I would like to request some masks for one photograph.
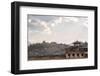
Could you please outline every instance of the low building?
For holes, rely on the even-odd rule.
[[[85,43],[77,41],[73,43],[73,46],[70,46],[70,47],[66,49],[66,54],[65,52],[66,58],[67,59],[73,59],[78,58],[76,59],[81,58],[87,58],[88,56],[88,47],[86,41]]]

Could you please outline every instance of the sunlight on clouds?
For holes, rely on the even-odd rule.
[[[58,17],[55,21],[56,24],[64,22],[63,21],[63,17]]]
[[[45,22],[43,21],[42,20],[40,24],[45,28],[43,31],[43,32],[47,34],[51,34],[52,32],[50,28],[51,27],[46,26],[49,25]]]
[[[51,26],[54,27],[55,25],[55,23],[51,23]]]
[[[47,23],[44,21],[43,21],[36,19],[32,20],[32,19],[27,20],[29,21],[29,27],[30,27],[32,31],[36,32],[40,32],[46,34],[51,34],[52,32],[50,28],[49,26],[48,28],[48,23]],[[33,21],[33,22],[32,23],[32,21]]]
[[[53,27],[63,22],[63,17],[58,17],[52,21],[51,26]]]
[[[30,24],[32,20],[30,19],[28,19],[28,21]]]

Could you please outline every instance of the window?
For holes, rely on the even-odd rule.
[[[75,54],[72,54],[72,56],[75,56]]]
[[[70,56],[70,54],[67,55]]]
[[[84,56],[83,52],[81,55],[82,56]]]
[[[76,55],[79,56],[79,53]]]

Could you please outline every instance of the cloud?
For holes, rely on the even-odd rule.
[[[49,34],[53,33],[52,32],[49,26],[47,25],[49,24],[43,21],[41,21],[40,26],[41,24],[44,29],[43,32]]]
[[[49,24],[53,27],[58,26],[60,24],[66,24],[64,23],[69,24],[75,23],[74,24],[78,23],[79,25],[79,23],[84,26],[87,27],[88,27],[87,23],[88,25],[88,19],[87,18],[79,17],[56,17],[56,18],[52,20]]]
[[[88,29],[87,25],[88,27],[87,21],[88,23],[88,18],[86,17],[87,18],[81,17],[74,17],[70,16],[72,17],[65,16],[67,17],[63,16],[62,17],[60,16],[41,16],[43,15],[37,16],[39,17],[33,15],[29,15],[28,18],[28,30],[29,28],[28,34],[29,42],[33,43],[38,42],[42,42],[44,40],[49,42],[50,41],[55,41],[60,43],[64,42],[62,43],[69,43],[75,40],[84,40],[82,41],[86,40],[87,42],[88,38]]]
[[[53,19],[50,23],[51,26],[53,27],[63,22],[63,17],[57,17]]]
[[[37,19],[32,19],[34,18],[28,20],[29,25],[27,26],[29,26],[29,30],[34,32],[38,32],[46,34],[51,34],[52,32],[49,26],[48,27],[48,23],[44,21]]]
[[[80,20],[76,17],[64,17],[65,22],[73,21],[74,22],[78,22]]]
[[[59,24],[71,22],[78,22],[78,19],[74,17],[58,17],[52,21],[51,26],[53,27],[58,25]]]

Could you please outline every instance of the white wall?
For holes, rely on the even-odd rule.
[[[10,55],[11,51],[11,47],[10,49],[11,45],[11,41],[10,37],[11,35],[10,29],[11,31],[11,17],[10,13],[11,9],[10,3],[14,0],[1,0],[0,3],[0,76],[14,76],[14,75],[10,73],[10,59],[11,53]],[[98,6],[99,14],[100,12],[100,0],[20,0],[23,1],[37,2],[52,3],[67,4],[82,5],[89,5],[94,6],[92,5],[97,6]],[[100,72],[100,68],[97,70],[93,70],[77,71],[70,71],[50,73],[46,73],[36,74],[33,75],[36,76],[56,76],[54,75],[59,76],[64,76],[68,75],[68,76],[70,75],[71,76],[75,75],[80,76],[80,75],[82,76],[87,75],[91,76],[92,75],[99,76]],[[25,76],[30,76],[34,74],[25,74],[27,75]],[[100,33],[100,27],[99,25],[100,23],[98,23],[99,31]],[[99,34],[98,42],[100,42],[100,36]],[[100,59],[99,60],[99,68],[100,66]],[[100,53],[99,51],[99,55],[98,57],[100,58]],[[98,15],[99,19],[98,20],[100,19],[100,15]],[[100,47],[99,49],[98,52],[100,49]],[[21,76],[23,76],[22,74]]]

